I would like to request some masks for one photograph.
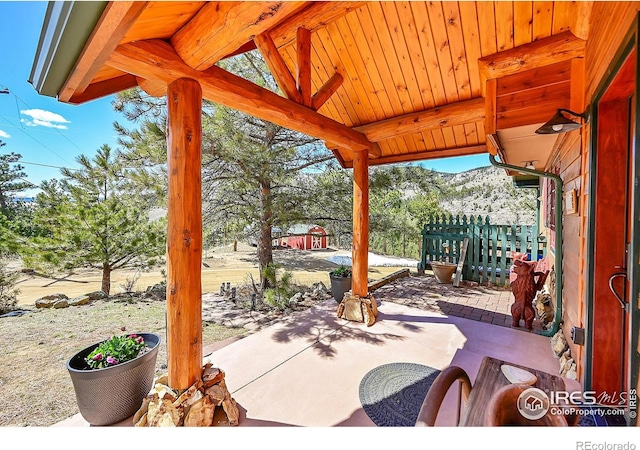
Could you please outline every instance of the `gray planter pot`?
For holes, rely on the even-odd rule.
[[[80,413],[91,425],[98,426],[110,425],[124,420],[134,415],[140,407],[144,398],[149,392],[152,386],[155,373],[155,365],[160,342],[160,336],[150,333],[135,333],[142,337],[150,348],[148,352],[130,361],[110,367],[99,369],[83,369],[87,366],[83,359],[92,352],[100,343],[94,344],[77,353],[69,359],[66,365],[72,380]]]
[[[352,282],[352,277],[336,277],[330,274],[331,290],[332,296],[339,304],[342,300],[346,292],[351,290]]]

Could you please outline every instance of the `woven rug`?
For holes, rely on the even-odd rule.
[[[431,367],[419,364],[401,362],[382,365],[373,369],[364,376],[359,387],[359,397],[364,410],[374,423],[378,426],[398,427],[407,426],[414,426],[423,401],[430,387],[440,371]]]

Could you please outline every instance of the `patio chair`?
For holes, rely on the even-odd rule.
[[[500,388],[490,399],[487,408],[486,426],[560,426],[567,427],[568,423],[564,415],[547,413],[543,417],[536,420],[531,420],[524,417],[517,407],[519,397],[521,393],[529,388],[529,386],[516,384],[511,384]]]
[[[457,366],[449,366],[443,370],[435,379],[424,400],[418,415],[415,426],[423,426],[430,427],[434,426],[441,405],[447,393],[451,387],[456,381],[460,381],[460,388],[458,392],[458,405],[456,417],[456,426],[460,421],[460,413],[464,404],[466,404],[472,388],[471,382],[465,370]]]
[[[523,426],[527,425],[542,426],[573,426],[577,424],[577,416],[566,417],[562,415],[547,414],[542,418],[535,420],[528,420],[517,410],[517,397],[530,386],[518,384],[509,384],[498,389],[489,397],[488,402],[484,402],[483,409],[487,411],[483,426],[505,426],[512,425]],[[434,426],[443,401],[454,382],[460,382],[458,393],[458,404],[455,423],[459,427],[461,418],[461,411],[467,406],[470,395],[473,388],[467,373],[460,366],[448,366],[435,379],[424,400],[418,415],[415,426],[421,426],[430,427]]]

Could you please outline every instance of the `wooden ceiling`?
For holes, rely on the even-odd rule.
[[[571,1],[419,2],[119,2],[110,2],[58,97],[63,102],[80,103],[138,85],[153,95],[164,95],[168,83],[182,75],[202,79],[204,97],[306,132],[324,140],[344,167],[350,167],[354,152],[368,147],[371,165],[483,153],[488,152],[485,135],[505,129],[544,122],[560,107],[572,106],[572,60],[582,57],[592,2]],[[230,55],[257,48],[264,55],[283,93],[276,98],[241,83],[214,65]]]

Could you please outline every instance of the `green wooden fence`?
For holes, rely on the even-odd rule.
[[[510,267],[513,261],[511,252],[528,253],[530,261],[546,257],[546,241],[543,236],[538,236],[538,227],[534,225],[491,225],[487,216],[484,220],[481,216],[467,218],[465,215],[461,216],[435,216],[424,226],[422,233],[422,257],[417,269],[421,271],[430,268],[431,261],[459,263],[464,237],[468,238],[468,245],[462,273],[465,280],[504,286],[508,284]]]

